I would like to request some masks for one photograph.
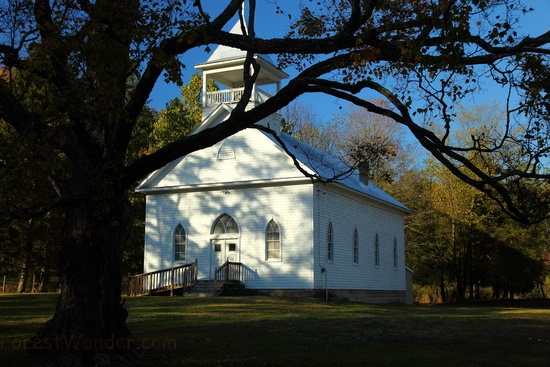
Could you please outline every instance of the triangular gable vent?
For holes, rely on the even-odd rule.
[[[236,158],[234,149],[230,143],[226,142],[224,142],[218,151],[217,159],[219,160],[223,160],[234,159]]]

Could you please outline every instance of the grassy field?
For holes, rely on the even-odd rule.
[[[126,304],[130,313],[128,323],[136,338],[149,355],[146,359],[131,361],[127,366],[209,366],[216,367],[241,366],[507,366],[550,367],[550,308],[540,308],[376,305],[345,302],[297,301],[263,297],[221,298],[142,298],[128,298]],[[24,366],[25,353],[22,349],[22,341],[31,336],[52,314],[57,295],[52,294],[0,295],[0,366]]]

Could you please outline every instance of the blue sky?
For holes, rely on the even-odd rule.
[[[290,22],[287,14],[276,14],[274,4],[270,1],[258,1],[258,12],[256,28],[257,36],[266,38],[283,36],[288,30]],[[550,14],[550,0],[526,0],[525,3],[536,10],[527,15],[520,26],[519,33],[537,36],[550,29],[548,18]],[[336,100],[332,97],[316,94],[311,94],[299,98],[301,102],[313,106],[320,122],[328,121],[341,112],[341,108],[346,108],[348,102]],[[165,104],[170,100],[181,96],[180,89],[176,84],[166,84],[161,76],[150,97],[150,106],[158,110],[165,108]],[[180,59],[187,66],[183,72],[184,83],[188,81],[191,75],[198,72],[193,66],[207,60],[210,54],[205,52],[204,48],[198,48],[190,51]],[[466,103],[478,104],[504,98],[503,90],[493,89],[488,89],[478,94]],[[296,13],[298,1],[292,0],[279,0],[279,5],[289,13]],[[207,10],[211,7],[219,6],[219,0],[204,1]],[[292,77],[296,73],[292,70],[285,70]],[[228,24],[228,28],[232,27],[236,21],[236,19]],[[217,45],[212,45],[213,50]],[[264,21],[269,18],[269,22]]]

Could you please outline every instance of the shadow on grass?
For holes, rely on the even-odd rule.
[[[172,366],[366,366],[438,366],[443,364],[449,366],[550,366],[550,311],[477,307],[436,307],[393,305],[369,305],[346,302],[299,302],[263,297],[188,299],[129,299],[131,317],[128,322],[137,337],[164,340],[173,338],[178,346],[172,351],[156,350],[157,354],[169,356],[161,365]]]
[[[148,353],[147,359],[128,362],[128,366],[298,366],[543,366],[550,366],[550,310],[495,307],[374,305],[346,302],[297,301],[264,297],[206,298],[163,297],[128,298],[126,304],[129,310],[128,324],[138,341]],[[57,295],[0,296],[0,342],[5,342],[0,354],[0,366],[10,366],[21,357],[20,351],[9,347],[10,340],[29,338],[53,313]]]

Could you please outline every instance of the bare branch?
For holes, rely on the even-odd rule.
[[[324,184],[337,181],[344,178],[348,177],[352,173],[356,167],[354,166],[349,167],[348,169],[338,173],[335,172],[333,176],[329,178],[320,176],[318,173],[312,174],[305,169],[297,158],[288,148],[285,143],[274,130],[261,125],[254,125],[249,128],[252,128],[263,131],[270,134],[279,144],[283,149],[288,156],[292,159],[294,165],[305,177],[309,178],[314,182],[320,182]]]

